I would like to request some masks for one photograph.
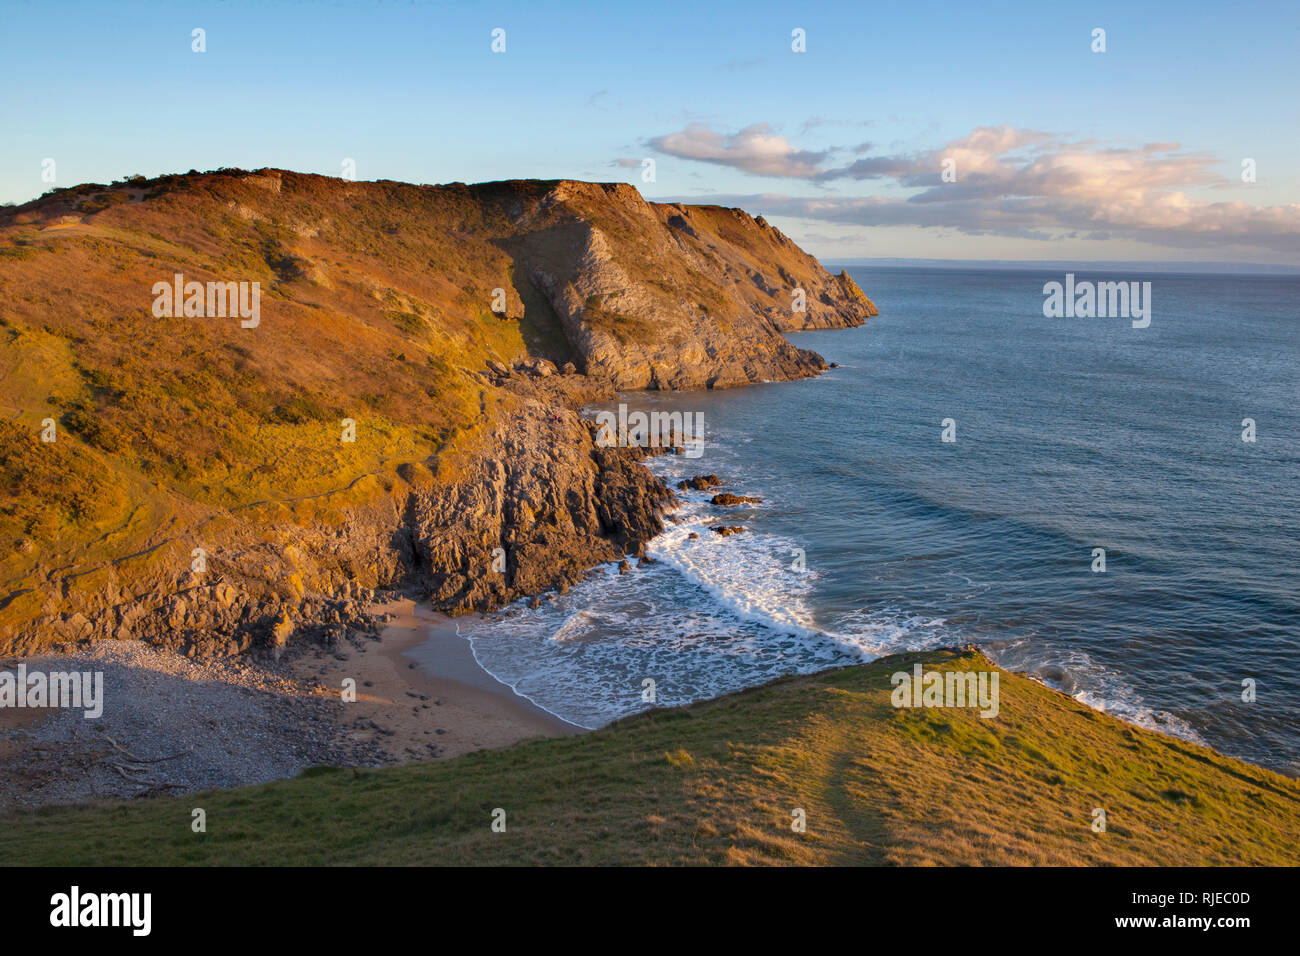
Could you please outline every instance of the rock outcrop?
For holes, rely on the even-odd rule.
[[[431,470],[400,469],[391,491],[348,511],[336,524],[251,523],[227,527],[206,553],[202,570],[191,570],[185,541],[165,539],[156,546],[165,558],[140,571],[111,564],[100,571],[103,586],[91,590],[67,589],[46,597],[36,619],[8,635],[7,650],[29,654],[53,643],[95,639],[142,640],[201,656],[221,656],[308,639],[332,646],[341,644],[348,631],[374,631],[366,606],[380,588],[414,589],[435,608],[452,614],[490,610],[532,593],[567,589],[601,563],[641,553],[646,542],[663,530],[662,516],[675,497],[641,462],[645,452],[637,448],[601,448],[595,444],[595,426],[575,411],[578,396],[554,379],[550,389],[535,381],[516,379],[507,386],[504,411],[484,438],[452,465],[458,478],[450,483],[434,482]],[[593,396],[581,380],[573,380],[584,400]]]
[[[721,493],[710,499],[710,503],[717,506],[724,506],[728,507],[754,503],[762,503],[763,498],[755,496],[744,496],[727,493]]]
[[[697,490],[702,491],[721,486],[721,482],[717,475],[711,474],[693,476],[692,478],[680,480],[677,484],[678,490]]]
[[[532,396],[520,399],[508,416],[490,432],[484,454],[466,461],[466,477],[451,488],[412,499],[407,526],[412,554],[409,563],[435,607],[453,612],[491,609],[521,596],[570,585],[583,578],[593,565],[639,551],[645,543],[663,530],[662,513],[673,502],[673,494],[639,462],[644,453],[638,448],[601,448],[595,444],[595,427],[571,410]]]
[[[876,313],[875,307],[846,273],[834,277],[774,227],[737,209],[646,202],[631,185],[565,182],[518,209],[521,236],[508,245],[513,257],[552,308],[589,374],[608,379],[621,389],[682,389],[723,387],[812,376],[826,367],[820,355],[791,345],[780,332],[857,326]],[[501,183],[474,188],[508,192],[515,184]]]

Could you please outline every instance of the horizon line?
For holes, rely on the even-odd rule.
[[[1116,270],[1139,269],[1172,273],[1300,277],[1300,267],[1281,263],[1246,264],[1211,260],[1128,260],[1106,259],[1089,260],[1023,259],[972,259],[917,257],[829,257],[817,257],[824,266],[869,267],[873,265],[892,265],[904,268],[975,269],[986,271],[1024,269],[1032,271],[1058,271],[1062,269],[1088,271],[1100,268]]]

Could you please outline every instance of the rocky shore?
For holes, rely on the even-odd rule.
[[[102,799],[138,798],[251,784],[293,776],[312,766],[375,766],[442,757],[575,730],[529,706],[484,673],[478,687],[418,667],[402,653],[428,640],[427,621],[417,618],[416,606],[452,614],[490,610],[525,596],[565,590],[605,562],[643,555],[645,543],[659,532],[676,496],[641,464],[646,450],[595,445],[595,428],[577,409],[614,393],[537,361],[487,369],[483,378],[506,397],[501,422],[484,434],[478,453],[455,463],[461,478],[448,486],[416,474],[381,506],[365,507],[331,530],[289,524],[258,529],[260,541],[238,535],[207,555],[208,570],[109,591],[101,614],[62,616],[55,625],[73,637],[44,654],[0,661],[0,671],[24,661],[31,670],[100,672],[106,677],[104,717],[85,721],[79,711],[0,710],[0,809]],[[344,678],[353,680],[358,699],[344,707],[339,694]],[[401,609],[402,625],[391,623],[395,600]]]
[[[214,549],[209,580],[193,572],[131,604],[119,591],[113,617],[119,629],[98,639],[88,619],[82,636],[37,656],[0,661],[0,671],[24,661],[29,668],[105,674],[105,716],[88,722],[76,711],[0,711],[0,808],[143,797],[252,784],[296,775],[314,765],[373,767],[448,756],[578,730],[536,709],[477,667],[464,641],[450,632],[430,652],[431,615],[489,611],[522,597],[566,590],[606,562],[618,561],[621,575],[650,560],[644,553],[677,498],[641,461],[661,449],[598,447],[595,427],[577,408],[614,393],[593,388],[586,378],[534,362],[489,368],[484,377],[511,397],[507,416],[483,438],[493,453],[467,457],[461,480],[447,488],[411,480],[404,507],[367,511],[344,524],[349,533],[328,535],[294,526],[278,529],[282,544]],[[701,475],[679,483],[684,488],[717,488],[717,475]],[[377,577],[377,587],[358,585],[349,575],[361,567]],[[723,493],[718,504],[749,503],[760,499]],[[407,654],[418,647],[434,657],[421,667]],[[351,680],[356,699],[341,703],[344,680]],[[277,552],[292,564],[266,573]],[[300,581],[317,582],[311,594],[297,593]],[[719,527],[724,537],[744,528]]]
[[[614,396],[612,389],[594,387],[586,376],[560,374],[543,359],[510,368],[489,369],[482,376],[501,392],[501,413],[474,448],[444,466],[457,474],[453,482],[436,482],[429,468],[401,468],[391,493],[350,511],[336,525],[306,526],[291,522],[231,526],[205,556],[206,570],[110,577],[104,589],[82,607],[62,610],[37,620],[13,645],[18,652],[35,649],[39,632],[58,634],[64,641],[138,640],[198,659],[230,657],[257,649],[276,654],[295,641],[334,647],[376,628],[366,609],[379,589],[414,590],[436,610],[453,614],[491,610],[524,596],[572,586],[597,565],[627,555],[640,556],[646,542],[663,530],[662,515],[675,499],[672,492],[639,463],[646,453],[641,448],[597,447],[594,426],[577,412],[581,405]]]
[[[0,759],[14,785],[0,799],[62,800],[230,785],[284,776],[316,763],[363,764],[454,752],[418,728],[397,751],[385,744],[401,709],[377,710],[360,734],[329,716],[329,662],[356,659],[388,634],[379,604],[400,597],[446,615],[490,611],[523,597],[566,590],[608,561],[629,573],[675,503],[675,493],[641,464],[649,449],[606,446],[579,410],[629,389],[719,388],[818,375],[825,360],[788,342],[782,332],[859,326],[877,310],[847,274],[833,276],[772,225],[733,208],[650,203],[628,184],[522,181],[429,187],[397,183],[354,183],[278,170],[223,170],[57,190],[0,216],[0,294],[8,302],[0,360],[0,464],[8,499],[0,505],[0,653],[104,670],[119,710],[89,731],[62,714],[33,728],[9,712]],[[264,312],[253,330],[209,316],[159,317],[145,294],[160,275],[261,282]],[[487,731],[467,733],[462,748],[543,728],[498,702]]]

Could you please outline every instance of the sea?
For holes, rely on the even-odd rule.
[[[566,720],[591,729],[652,706],[676,706],[799,673],[870,660],[889,653],[975,643],[1004,668],[1028,673],[1099,711],[1296,776],[1300,774],[1300,407],[1300,277],[1074,272],[1074,282],[1150,282],[1150,324],[1117,317],[1047,317],[1044,285],[1067,280],[1061,271],[882,267],[849,270],[881,312],[861,328],[790,335],[837,365],[818,378],[728,390],[623,395],[628,408],[702,414],[700,456],[658,456],[649,465],[668,482],[714,472],[732,494],[761,497],[761,503],[723,509],[709,503],[716,490],[679,492],[683,506],[648,550],[653,562],[621,574],[610,564],[568,593],[459,623],[480,665],[515,691]],[[721,523],[747,529],[724,538],[708,530]]]

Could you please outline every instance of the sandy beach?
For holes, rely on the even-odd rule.
[[[372,613],[390,615],[378,642],[372,642],[341,660],[329,655],[298,659],[295,666],[303,680],[316,679],[325,687],[339,689],[348,676],[356,680],[356,703],[344,704],[350,741],[375,743],[395,761],[456,756],[479,749],[502,747],[529,738],[577,733],[582,730],[540,709],[483,670],[474,659],[468,641],[457,634],[455,620],[427,609],[408,598],[373,607]]]
[[[561,736],[581,731],[531,704],[479,668],[453,620],[432,612],[406,597],[370,608],[383,624],[377,634],[354,633],[334,647],[292,643],[278,659],[269,653],[206,661],[136,642],[103,641],[62,647],[62,652],[24,659],[28,671],[90,671],[104,674],[104,714],[94,720],[75,710],[0,709],[0,808],[152,796],[260,783],[294,776],[312,765],[373,766],[450,757],[538,737]],[[356,701],[345,702],[342,691],[345,679],[355,680]],[[0,670],[14,670],[19,659],[0,660]]]

